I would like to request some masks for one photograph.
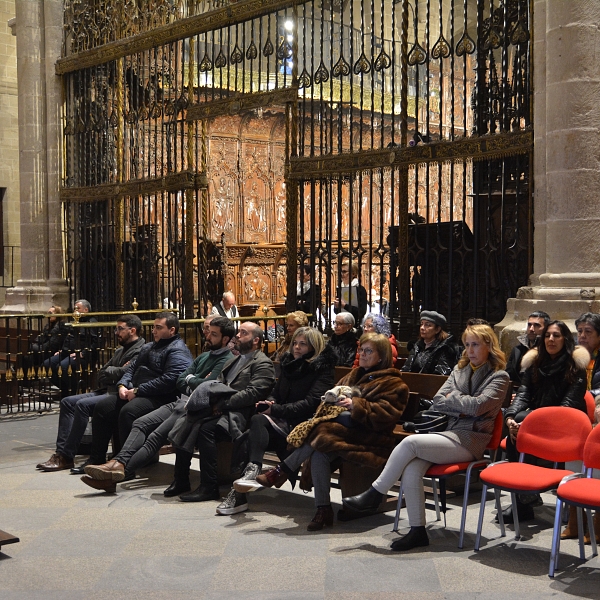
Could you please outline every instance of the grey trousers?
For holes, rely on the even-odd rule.
[[[337,453],[324,453],[319,451],[315,451],[309,444],[303,444],[300,448],[296,449],[284,462],[288,468],[294,471],[300,468],[303,462],[312,456],[311,463],[311,474],[313,483],[316,507],[330,505],[330,496],[331,462],[340,455]]]
[[[475,460],[474,456],[465,448],[456,442],[443,435],[431,433],[413,435],[404,439],[393,451],[388,460],[384,469],[376,481],[371,485],[382,494],[386,494],[397,481],[401,478],[405,498],[410,526],[422,526],[426,525],[423,478],[428,468],[433,464],[442,464],[456,462],[462,462]]]
[[[184,407],[185,401],[180,399],[155,410],[135,420],[131,431],[120,452],[113,458],[125,465],[127,475],[134,473],[138,469],[146,465],[167,441],[168,435],[175,422],[185,411]]]

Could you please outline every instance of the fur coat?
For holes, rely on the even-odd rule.
[[[316,451],[337,453],[345,460],[372,467],[380,467],[384,465],[398,440],[393,436],[393,430],[400,419],[406,406],[409,394],[409,389],[402,379],[399,371],[393,368],[367,373],[363,368],[354,369],[339,381],[339,385],[345,385],[353,388],[351,417],[356,426],[347,427],[337,422],[330,421],[321,423],[313,429],[307,441]],[[310,468],[303,468],[301,489],[310,489]]]
[[[587,350],[578,345],[573,352],[573,359],[578,370],[573,382],[568,382],[565,378],[568,355],[564,353],[554,360],[539,368],[537,380],[534,380],[533,365],[538,355],[537,347],[529,351],[523,357],[521,365],[524,370],[520,386],[512,403],[505,411],[505,418],[514,418],[519,412],[549,406],[561,406],[570,407],[586,411],[586,404],[584,398],[587,385],[586,369],[590,360],[590,356]]]

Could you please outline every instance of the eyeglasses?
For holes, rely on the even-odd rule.
[[[342,274],[346,274],[349,273],[349,270],[345,269],[347,270],[342,269],[341,272]]]
[[[130,329],[129,327],[125,326],[118,326],[115,328],[115,332],[119,332],[124,331]]]
[[[358,351],[359,354],[364,354],[365,356],[369,356],[373,354],[373,349],[369,348],[359,348]]]
[[[348,326],[349,324],[345,322],[339,322],[335,321],[333,325],[335,327],[339,327]]]

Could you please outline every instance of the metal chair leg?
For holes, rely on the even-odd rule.
[[[562,507],[562,502],[558,497],[557,500],[552,539],[552,543],[549,570],[549,577],[553,577],[558,565],[558,557],[560,542],[561,517]]]
[[[494,489],[496,506],[499,524],[500,525],[501,537],[506,537],[506,532],[501,503],[501,495],[499,489],[496,488]]]
[[[463,494],[463,502],[461,520],[459,536],[459,541],[458,548],[461,549],[463,548],[464,536],[465,527],[469,493],[470,487],[470,481],[471,471],[469,468],[466,473],[464,493]]]
[[[590,536],[591,543],[592,549],[592,556],[596,556],[598,554],[597,549],[596,536],[594,528],[593,518],[591,509],[586,509],[587,516],[588,522],[588,529]]]
[[[479,551],[480,546],[481,534],[483,522],[487,492],[487,485],[483,483],[482,491],[482,495],[481,499],[477,530],[474,550]]]
[[[511,502],[512,508],[513,520],[515,535],[515,540],[520,540],[520,526],[518,516],[516,496],[515,492],[511,492]]]
[[[402,506],[403,496],[402,481],[400,481],[398,496],[398,500],[396,510],[394,523],[392,532],[398,532],[398,526],[400,517],[400,513]]]
[[[583,512],[581,507],[577,507],[578,534],[578,538],[580,555],[580,560],[585,560],[584,535]]]
[[[439,498],[437,480],[436,478],[431,478],[433,491],[435,508],[436,512],[436,520],[439,521],[441,520],[441,516],[439,502]]]

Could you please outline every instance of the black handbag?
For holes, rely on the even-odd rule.
[[[445,431],[447,428],[449,419],[447,414],[432,410],[423,410],[415,415],[413,421],[404,423],[403,427],[406,432],[415,433],[425,433]]]

